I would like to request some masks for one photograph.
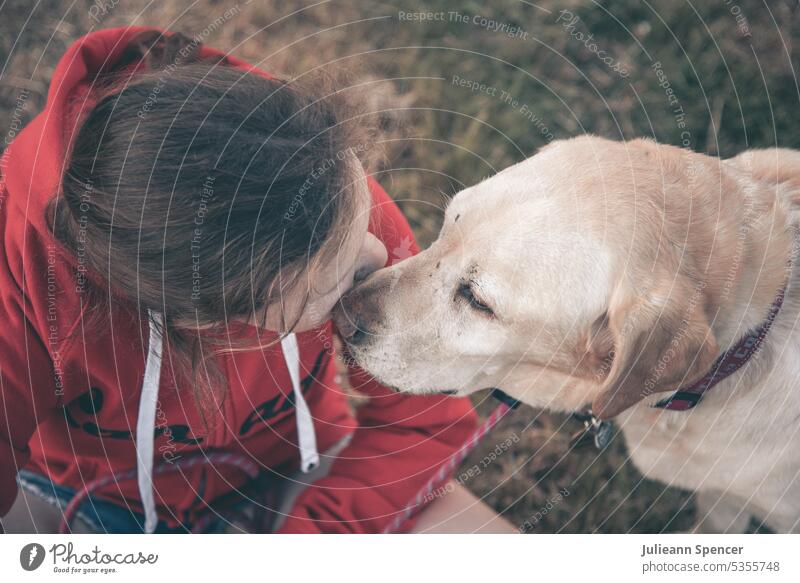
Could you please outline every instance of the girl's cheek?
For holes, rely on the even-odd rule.
[[[293,332],[299,332],[306,331],[320,326],[330,319],[332,310],[343,294],[347,292],[353,285],[353,278],[354,266],[341,282],[325,295],[311,295],[303,305],[304,293],[289,292],[283,297],[282,307],[279,302],[269,307],[266,316],[266,328],[275,332],[285,331],[284,326],[294,325]],[[331,284],[327,283],[322,289],[330,289]]]
[[[282,325],[279,312],[271,308],[267,310],[266,316],[263,322],[257,319],[256,321],[250,323],[256,326],[264,326],[268,330],[275,332],[279,332]]]
[[[268,330],[279,333],[286,332],[285,328],[294,324],[296,332],[298,327],[302,322],[300,321],[306,319],[305,313],[301,314],[300,309],[301,307],[294,296],[285,296],[282,302],[277,302],[267,308],[266,315],[263,321],[258,321],[253,324],[259,326],[263,326]]]

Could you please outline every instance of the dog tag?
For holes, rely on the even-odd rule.
[[[599,450],[604,450],[612,440],[613,434],[613,429],[611,424],[607,422],[598,420],[598,424],[594,428],[594,445]]]
[[[587,411],[582,413],[574,413],[573,417],[584,424],[584,428],[572,436],[571,443],[571,448],[579,448],[589,444],[593,443],[596,449],[601,450],[605,449],[613,438],[613,428],[611,424],[600,420],[593,415],[591,411]]]

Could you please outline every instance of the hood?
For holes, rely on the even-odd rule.
[[[148,27],[121,27],[93,32],[78,39],[69,47],[56,66],[50,84],[46,104],[43,110],[29,125],[25,127],[3,153],[0,169],[2,180],[8,192],[8,212],[17,222],[21,217],[24,223],[50,244],[60,245],[53,239],[46,215],[46,210],[50,202],[58,193],[70,144],[78,129],[84,114],[93,108],[91,89],[106,75],[126,67],[133,73],[142,68],[141,64],[120,66],[127,46],[134,37],[144,32],[154,31],[167,35],[171,34]],[[204,45],[199,52],[202,59],[216,56],[225,57],[226,64],[268,77],[266,73],[241,60]],[[71,253],[65,253],[63,257],[74,265],[76,260]]]
[[[99,276],[81,268],[80,256],[64,248],[53,236],[47,215],[48,205],[58,194],[70,145],[80,126],[81,121],[93,106],[92,90],[107,73],[125,70],[133,74],[145,65],[127,62],[125,51],[129,43],[137,34],[155,29],[142,27],[124,27],[93,32],[75,41],[60,60],[52,77],[45,108],[11,143],[0,160],[0,233],[3,239],[5,260],[18,288],[7,292],[14,295],[14,301],[24,301],[27,315],[42,337],[47,337],[52,355],[62,351],[61,341],[67,346],[86,306],[82,306],[80,293],[74,293],[78,273],[107,288],[108,284]],[[149,312],[143,337],[149,339],[136,431],[137,479],[146,518],[145,531],[153,532],[157,520],[153,491],[153,477],[160,469],[153,466],[155,418],[161,373],[162,347],[160,314]],[[299,369],[299,349],[294,333],[282,339],[284,361],[290,373],[296,410],[301,467],[304,473],[314,468],[319,462],[312,416],[300,390]],[[267,77],[266,73],[234,57],[205,46],[200,49],[200,58],[224,56],[225,64]],[[51,333],[55,321],[60,329],[57,333]],[[49,342],[51,336],[60,339],[59,343]]]
[[[57,65],[52,77],[44,109],[29,125],[25,127],[4,152],[2,165],[3,177],[9,196],[9,213],[21,213],[27,225],[49,241],[51,236],[45,213],[48,205],[58,192],[70,142],[76,131],[83,112],[91,109],[90,90],[104,74],[113,70],[129,41],[136,35],[148,29],[140,27],[130,27],[94,32],[79,39],[70,46]]]

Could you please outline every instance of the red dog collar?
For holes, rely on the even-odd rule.
[[[738,370],[756,353],[767,334],[782,305],[785,292],[785,287],[779,293],[772,305],[766,318],[758,327],[751,331],[725,352],[718,357],[711,369],[707,374],[687,387],[680,389],[668,397],[657,403],[652,407],[678,411],[685,411],[693,408],[700,402],[705,392],[709,390],[718,383]]]

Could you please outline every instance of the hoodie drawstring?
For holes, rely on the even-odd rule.
[[[158,522],[153,489],[153,476],[155,424],[162,360],[163,340],[161,334],[163,322],[161,314],[148,310],[150,332],[147,357],[139,405],[136,436],[137,466],[137,483],[145,515],[144,532],[149,533],[155,532]],[[298,342],[295,333],[291,333],[282,339],[281,344],[284,359],[291,379],[296,413],[296,420],[302,472],[307,473],[319,466],[319,461],[312,415],[301,391],[300,376],[300,362]]]
[[[295,333],[290,333],[281,340],[283,356],[290,375],[294,395],[298,441],[301,459],[301,472],[307,473],[319,466],[319,455],[317,450],[316,437],[313,422],[313,418],[301,390],[299,364],[300,366],[299,348]]]
[[[161,332],[163,320],[160,314],[148,310],[150,336],[149,337],[148,351],[138,413],[136,437],[137,465],[137,479],[139,491],[145,515],[144,533],[151,533],[155,531],[158,520],[154,498],[152,477],[154,456],[155,423],[162,359],[162,341]]]

